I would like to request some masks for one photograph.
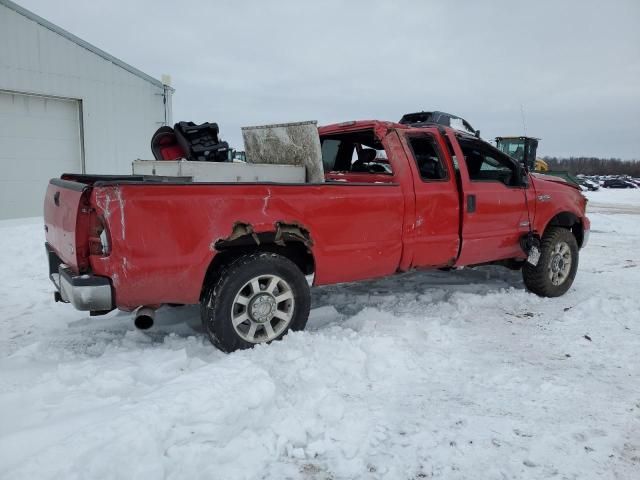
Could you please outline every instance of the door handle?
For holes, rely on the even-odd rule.
[[[476,211],[476,196],[474,195],[467,195],[467,211],[468,213],[472,213]]]

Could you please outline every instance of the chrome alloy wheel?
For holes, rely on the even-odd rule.
[[[253,278],[242,287],[235,296],[231,311],[232,324],[237,334],[244,340],[251,343],[261,343],[270,341],[275,339],[287,328],[293,316],[295,305],[295,301],[291,287],[286,281],[277,275],[265,274]]]
[[[548,269],[548,274],[552,284],[556,286],[561,285],[568,277],[571,270],[572,260],[571,250],[569,246],[566,242],[558,242],[555,246],[551,253]]]

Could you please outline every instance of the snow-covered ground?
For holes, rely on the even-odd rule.
[[[493,268],[457,271],[412,273],[372,282],[315,289],[308,331],[289,335],[281,342],[225,356],[211,347],[200,330],[197,307],[161,310],[156,328],[144,333],[135,330],[129,315],[118,313],[92,319],[67,305],[53,303],[44,253],[41,220],[0,221],[0,464],[0,477],[9,479],[166,478],[216,479],[265,478],[338,479],[349,478],[544,479],[640,479],[640,190],[589,192],[592,230],[573,289],[561,299],[542,299],[524,291],[519,273]]]
[[[640,194],[638,189],[608,189],[602,188],[598,191],[594,192],[584,192],[589,199],[588,211],[603,213],[619,213],[640,214],[640,204],[638,201]]]

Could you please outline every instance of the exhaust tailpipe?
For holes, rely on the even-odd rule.
[[[151,308],[147,307],[141,307],[136,310],[134,323],[137,328],[141,330],[146,330],[152,327],[154,323],[155,314],[155,310]]]

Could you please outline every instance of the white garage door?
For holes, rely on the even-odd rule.
[[[82,173],[82,158],[79,121],[79,101],[20,94],[0,91],[0,219],[17,218],[42,215],[44,196],[49,179],[58,176],[63,172]]]

